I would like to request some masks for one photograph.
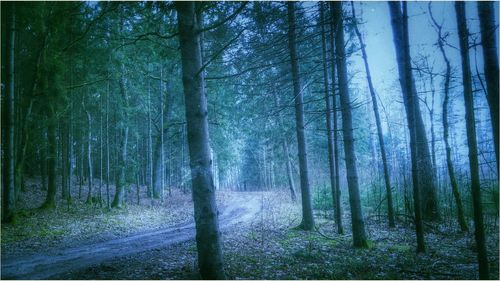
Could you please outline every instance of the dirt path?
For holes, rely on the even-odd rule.
[[[195,226],[193,221],[186,223],[155,231],[146,232],[119,239],[69,248],[53,249],[45,253],[30,256],[18,257],[3,257],[1,264],[1,279],[45,279],[70,271],[87,267],[120,257],[134,254],[194,239],[195,235]],[[220,211],[219,218],[221,231],[226,231],[236,226],[246,224],[257,216],[261,209],[261,193],[232,193],[229,200]]]

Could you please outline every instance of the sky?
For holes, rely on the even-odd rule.
[[[399,105],[401,109],[402,96],[399,84],[395,49],[393,41],[390,15],[387,2],[355,2],[356,13],[363,23],[359,28],[364,37],[369,64],[375,89],[385,107],[389,110],[395,110]],[[430,64],[434,63],[434,70],[443,73],[445,69],[444,61],[436,45],[437,39],[437,33],[431,24],[428,12],[428,1],[408,2],[410,50],[413,60],[419,55],[430,55]],[[460,57],[455,14],[454,2],[432,1],[432,10],[437,22],[443,24],[443,32],[449,32],[448,43],[456,48],[446,46],[445,49],[453,67],[457,70],[456,74],[461,75]],[[450,107],[450,123],[454,122],[451,129],[458,133],[457,141],[461,148],[458,153],[466,157],[457,157],[466,164],[467,155],[465,130],[463,96],[459,87],[455,93],[455,97]],[[368,97],[368,90],[364,67],[360,52],[351,58],[350,72],[355,75],[351,83],[356,83],[359,89]],[[475,1],[466,3],[467,24],[471,35],[470,40],[475,37],[479,38],[479,22],[477,12],[477,5]],[[435,112],[437,125],[436,130],[437,140],[442,140],[441,115],[442,79],[437,78],[434,84],[436,89]],[[489,119],[489,113],[486,106],[478,106],[477,102],[485,102],[484,93],[479,92],[475,94],[476,108],[476,119]],[[470,55],[472,72],[475,76],[476,55],[479,72],[483,72],[482,50],[478,46],[476,54],[472,48]],[[429,119],[426,109],[421,103],[421,109],[427,131],[429,131]],[[498,25],[498,2],[495,2],[495,18]],[[483,122],[485,130],[490,131],[489,122]],[[344,9],[350,13],[351,5],[346,5]],[[383,121],[383,130],[387,133],[387,124]],[[478,130],[478,135],[482,131]],[[384,121],[385,117],[381,114]]]

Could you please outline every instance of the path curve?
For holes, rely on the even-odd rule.
[[[87,244],[69,248],[54,249],[47,252],[29,256],[19,257],[7,257],[1,259],[1,279],[48,279],[52,276],[75,270],[81,269],[113,259],[179,243],[194,239],[195,235],[195,226],[193,220],[189,222],[159,230],[141,233],[122,238],[102,242]],[[219,217],[220,230],[223,232],[237,225],[245,224],[255,218],[261,210],[261,193],[242,193],[232,192],[231,199],[220,212]]]

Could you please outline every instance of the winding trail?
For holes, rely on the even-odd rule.
[[[113,259],[179,243],[194,239],[195,235],[195,225],[193,219],[189,222],[159,230],[141,233],[126,237],[102,242],[82,245],[70,248],[51,249],[47,252],[29,256],[1,258],[1,279],[48,279],[52,276],[102,263]],[[226,203],[224,208],[220,208],[219,221],[220,229],[223,233],[233,227],[246,224],[256,217],[261,210],[261,193],[239,193],[233,193],[230,200]]]

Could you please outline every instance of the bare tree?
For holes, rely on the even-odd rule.
[[[395,222],[394,215],[392,194],[390,178],[385,147],[380,116],[378,106],[375,90],[372,81],[365,46],[362,36],[357,26],[357,21],[355,11],[354,4],[351,0],[352,14],[354,22],[353,26],[358,39],[361,46],[362,56],[364,63],[368,85],[373,107],[373,110],[375,117],[377,132],[378,139],[380,148],[380,152],[382,160],[384,176],[384,180],[386,189],[386,195],[388,215],[388,221],[389,227],[395,227]]]

